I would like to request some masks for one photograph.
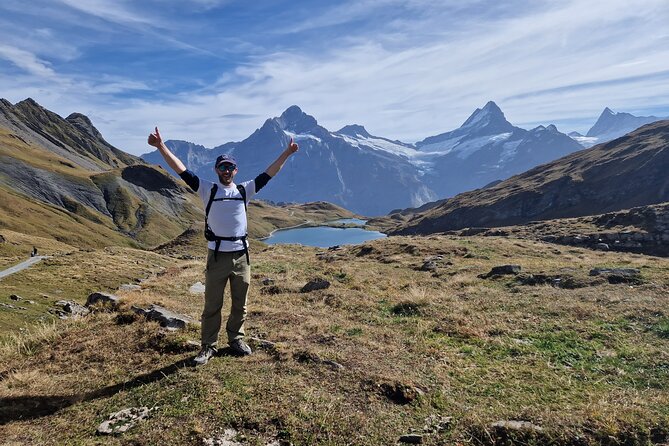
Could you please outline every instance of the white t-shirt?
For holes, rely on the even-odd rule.
[[[223,237],[239,237],[247,235],[247,217],[241,195],[235,183],[227,187],[219,183],[208,217],[208,224],[216,236]],[[206,211],[210,196],[213,183],[201,178],[197,192],[202,200]],[[243,250],[244,246],[242,240],[228,241],[223,240],[220,243],[219,252],[231,252]],[[245,188],[247,205],[256,192],[254,180],[239,183]],[[208,248],[214,250],[216,245],[215,241],[208,241]]]

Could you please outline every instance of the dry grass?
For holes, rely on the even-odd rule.
[[[665,313],[669,299],[669,267],[665,259],[637,255],[594,252],[513,239],[437,237],[423,238],[394,237],[316,256],[321,250],[303,247],[253,245],[253,273],[247,334],[276,343],[274,348],[256,348],[256,353],[248,358],[218,357],[201,370],[181,366],[192,354],[185,341],[198,339],[197,327],[181,333],[161,334],[156,325],[140,321],[120,325],[114,314],[98,314],[77,323],[58,324],[53,334],[34,337],[30,349],[4,348],[0,350],[0,399],[17,409],[1,412],[9,421],[0,428],[0,436],[10,443],[49,444],[56,437],[60,443],[151,444],[197,444],[231,426],[242,431],[250,444],[260,445],[277,438],[297,444],[394,444],[401,434],[423,427],[428,416],[453,416],[448,430],[425,437],[424,444],[643,444],[669,433],[669,316]],[[158,303],[198,318],[203,297],[187,292],[192,283],[203,280],[204,262],[197,260],[173,261],[164,272],[143,283],[143,291],[124,294],[126,305]],[[109,439],[94,436],[95,427],[111,412],[138,405],[159,406],[152,418],[121,437]],[[569,274],[586,287],[574,289],[520,285],[510,276],[480,279],[494,265],[518,263],[525,273]],[[642,270],[642,285],[597,283],[587,272],[594,266],[636,267]],[[542,434],[517,434],[506,443],[489,423],[509,419],[529,421],[545,429]],[[307,293],[298,292],[307,281],[318,276],[332,282],[328,289]],[[418,271],[427,256],[441,255],[436,273]],[[281,288],[280,294],[263,293],[262,279],[271,277]],[[110,252],[107,261],[128,253],[121,250]],[[162,256],[150,255],[156,266]]]

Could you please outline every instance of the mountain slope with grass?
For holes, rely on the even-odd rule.
[[[558,160],[540,166],[489,187],[461,194],[453,198],[429,204],[416,211],[410,209],[397,212],[385,218],[395,224],[397,234],[426,234],[470,227],[491,227],[522,224],[531,221],[599,214],[624,209],[669,201],[669,178],[666,174],[669,169],[669,121],[660,121],[643,127],[625,136],[605,144],[571,154]]]

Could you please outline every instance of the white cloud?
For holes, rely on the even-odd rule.
[[[43,78],[56,78],[56,74],[46,61],[40,59],[35,55],[27,51],[14,47],[8,45],[0,44],[0,57],[9,61],[18,67],[33,75]]]
[[[297,104],[332,131],[351,123],[364,124],[371,133],[395,139],[413,141],[458,127],[475,108],[495,99],[513,124],[549,122],[570,118],[595,119],[605,105],[619,111],[636,110],[669,105],[669,36],[665,28],[669,20],[669,6],[665,0],[642,0],[632,3],[621,0],[574,0],[567,2],[548,0],[529,10],[517,1],[513,10],[501,10],[479,15],[475,9],[488,7],[482,2],[466,4],[471,10],[463,11],[462,2],[401,2],[407,10],[417,12],[367,30],[362,26],[355,27],[350,34],[328,42],[320,53],[302,50],[296,37],[291,43],[292,49],[257,56],[235,69],[221,73],[219,81],[196,91],[184,91],[159,99],[110,99],[109,93],[153,87],[140,79],[73,79],[74,84],[82,86],[75,101],[73,85],[57,85],[40,101],[62,113],[77,111],[88,114],[110,142],[134,154],[149,151],[145,138],[156,123],[168,138],[189,140],[209,147],[246,137],[268,117],[277,115],[290,105]],[[352,17],[363,21],[381,8],[401,4],[394,0],[364,1],[354,8]],[[307,26],[317,27],[347,22],[344,6],[334,8]],[[109,17],[144,28],[142,19],[113,9],[104,13]],[[14,81],[15,92],[25,92],[31,89]],[[33,69],[36,76],[40,70],[40,59],[34,59]],[[42,71],[51,69],[41,60]],[[560,128],[565,131],[588,128]],[[167,32],[165,39],[175,39]]]

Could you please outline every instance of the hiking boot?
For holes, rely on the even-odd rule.
[[[251,348],[241,339],[235,339],[229,342],[230,347],[235,354],[242,356],[250,355],[252,352]]]
[[[216,352],[216,350],[213,346],[209,345],[203,345],[200,351],[193,361],[197,367],[198,366],[205,365],[209,360]]]

